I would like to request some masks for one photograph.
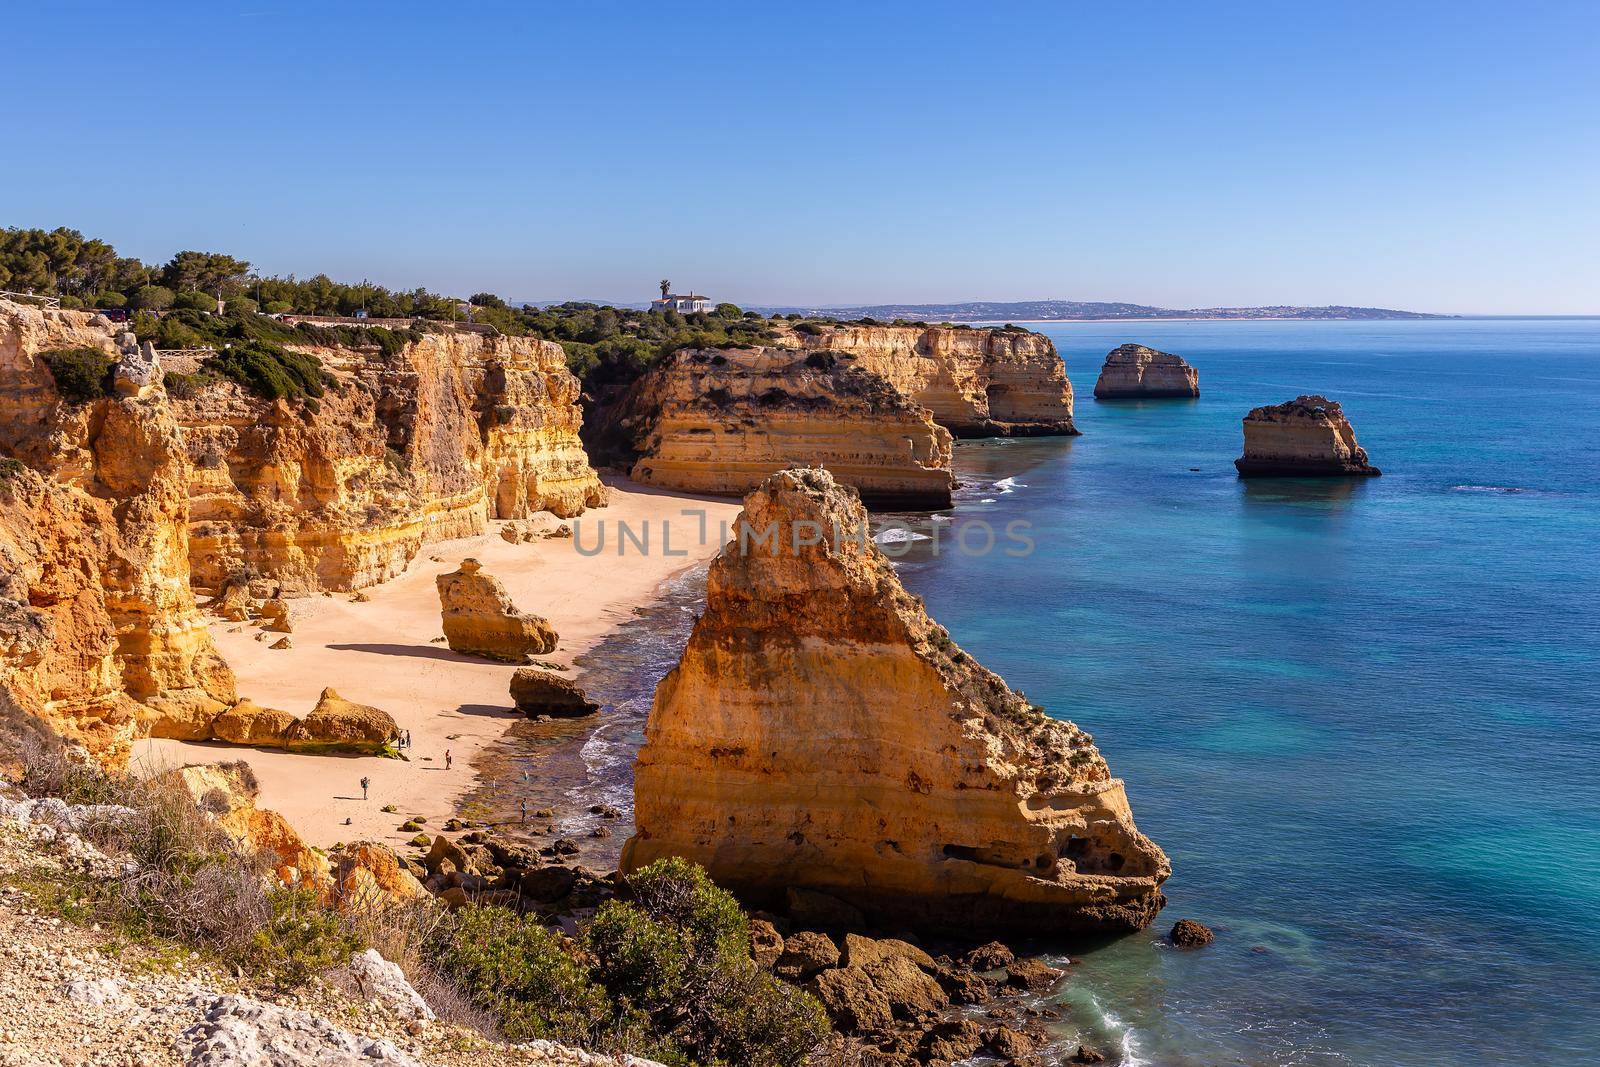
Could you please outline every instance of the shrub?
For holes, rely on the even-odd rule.
[[[99,294],[95,297],[94,303],[96,307],[104,309],[117,309],[125,307],[128,302],[126,297],[121,293],[113,291],[107,291]]]
[[[220,352],[204,361],[203,368],[206,372],[233,380],[257,395],[271,400],[321,396],[329,378],[318,359],[308,354],[288,351],[272,344],[252,341]]]
[[[85,303],[81,298],[70,295],[64,295],[59,298],[59,306],[64,309],[77,310],[85,307]]]
[[[305,887],[288,888],[276,887],[266,892],[267,916],[253,932],[241,961],[247,969],[266,976],[283,989],[302,985],[315,975],[346,963],[352,954],[363,947],[363,942],[338,913],[320,904],[314,891]]]
[[[794,328],[796,332],[808,336],[815,336],[823,334],[826,328],[817,323],[807,321],[797,322]]]
[[[633,1005],[647,1014],[654,1029],[698,1062],[784,1067],[801,1064],[829,1033],[825,1016],[814,998],[759,970],[750,957],[749,921],[731,895],[713,884],[703,868],[679,858],[667,858],[645,867],[630,879],[634,902],[610,901],[601,907],[586,934],[586,948],[595,961],[592,973],[618,1002]]]
[[[206,385],[215,380],[213,377],[201,373],[189,374],[169,371],[163,375],[164,388],[173,399],[188,399],[198,394]]]
[[[576,957],[572,941],[546,931],[537,920],[499,907],[471,907],[462,909],[437,932],[433,953],[436,963],[461,986],[476,1004],[494,1013],[507,1038],[514,1041],[543,1038],[595,1045],[616,1009],[603,990],[594,984]]]
[[[88,348],[42,351],[39,356],[49,370],[59,393],[70,403],[81,404],[110,394],[113,361],[102,352]]]
[[[20,475],[25,468],[24,464],[13,458],[0,458],[0,482],[8,481]]]

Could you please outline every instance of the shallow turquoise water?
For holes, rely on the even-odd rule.
[[[970,522],[1030,521],[1037,548],[1028,559],[939,553],[918,541],[900,563],[902,576],[965,647],[1037,702],[1089,729],[1128,788],[1140,827],[1165,847],[1175,864],[1163,920],[1196,917],[1219,930],[1216,945],[1181,954],[1140,935],[1084,956],[1066,999],[1090,1042],[1156,1064],[1600,1063],[1600,550],[1600,321],[1466,321],[1389,323],[1140,323],[1048,325],[1078,389],[1079,439],[962,443],[956,461],[966,486],[944,540]],[[1332,482],[1239,482],[1233,469],[1244,411],[1309,391],[1340,399],[1383,478]],[[1181,353],[1200,369],[1201,400],[1095,403],[1090,392],[1105,352],[1130,340]]]

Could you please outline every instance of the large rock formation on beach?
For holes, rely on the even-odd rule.
[[[736,537],[710,567],[706,605],[679,663],[657,689],[636,768],[636,835],[627,843],[622,866],[631,871],[667,854],[702,862],[718,882],[765,906],[791,899],[832,902],[841,917],[854,909],[897,928],[1087,934],[1143,929],[1165,902],[1159,888],[1171,869],[1163,852],[1136,829],[1124,792],[1087,734],[1071,723],[1050,718],[956,646],[900,583],[887,558],[861,533],[867,516],[858,499],[824,470],[789,470],[768,478],[747,499]]]
[[[1122,345],[1108,353],[1094,390],[1096,399],[1145,398],[1191,398],[1199,396],[1198,372],[1179,356],[1132,343]]]
[[[0,302],[0,683],[26,709],[109,764],[125,762],[131,742],[152,726],[212,716],[236,700],[234,677],[215,650],[189,588],[190,558],[187,534],[189,466],[178,427],[160,385],[154,359],[125,336],[120,342],[103,317]],[[48,364],[54,358],[80,367],[86,390],[64,394]]]
[[[807,323],[802,327],[780,326],[780,344],[794,344],[809,352],[829,352],[855,356],[855,366],[881,375],[906,397],[928,408],[936,422],[958,437],[1022,435],[1074,435],[1073,391],[1062,360],[1048,336],[1015,327],[991,328],[952,326]]]
[[[482,533],[491,519],[520,519],[545,509],[565,518],[605,503],[605,493],[580,444],[579,386],[554,341],[437,331],[393,349],[289,346],[317,357],[335,382],[316,403],[265,400],[226,380],[199,385],[173,403],[193,465],[190,488],[194,582],[201,589],[220,590],[229,577],[248,571],[277,579],[289,595],[365,587],[396,576],[427,542]]]
[[[933,421],[926,409],[907,398],[880,375],[857,366],[853,356],[775,347],[681,350],[652,369],[633,386],[616,417],[631,436],[637,456],[632,477],[646,484],[696,493],[743,495],[777,470],[798,465],[823,465],[875,507],[937,509],[951,505],[951,435]]]
[[[437,576],[436,585],[440,597],[443,630],[449,647],[455,651],[516,663],[526,662],[529,656],[554,652],[558,639],[557,633],[544,618],[525,613],[515,607],[503,585],[497,578],[481,572],[481,565],[477,559],[468,558],[462,561],[458,570]]]
[[[1241,477],[1283,477],[1364,476],[1381,474],[1378,468],[1371,465],[1339,403],[1318,395],[1303,395],[1285,403],[1255,408],[1243,419],[1244,453],[1235,463]]]

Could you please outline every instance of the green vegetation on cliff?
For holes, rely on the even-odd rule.
[[[749,921],[730,894],[714,885],[701,867],[677,858],[660,860],[629,878],[633,899],[605,902],[577,941],[549,932],[536,918],[495,907],[462,909],[436,933],[439,964],[479,1006],[491,1012],[511,1041],[545,1038],[602,1050],[638,1052],[670,1063],[762,1067],[792,1067],[803,1062],[828,1034],[827,1018],[814,998],[759,969],[752,960]]]

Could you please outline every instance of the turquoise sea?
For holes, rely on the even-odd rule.
[[[1176,322],[1048,325],[1077,388],[1080,438],[957,443],[958,505],[950,515],[896,517],[941,540],[895,544],[901,576],[964,647],[1035,701],[1089,729],[1128,789],[1139,826],[1171,855],[1170,903],[1154,930],[1081,955],[1061,993],[1060,1048],[1087,1042],[1123,1064],[1420,1067],[1493,1063],[1535,1067],[1600,1063],[1600,320],[1457,320],[1406,322]],[[585,688],[614,706],[595,730],[520,728],[502,749],[502,781],[523,777],[534,803],[562,808],[561,830],[584,840],[588,862],[611,860],[627,830],[591,843],[592,801],[631,810],[631,765],[655,684],[677,659],[704,593],[704,569],[681,575],[665,599],[591,653]],[[1341,400],[1382,478],[1335,481],[1238,481],[1234,471],[1245,411],[1313,391]],[[1132,340],[1184,355],[1202,375],[1199,401],[1095,402],[1091,390],[1106,351]],[[970,556],[948,549],[971,524],[1031,523],[1032,556]],[[1212,925],[1218,942],[1194,953],[1164,948],[1158,935],[1184,916]],[[483,798],[509,812],[515,800]]]
[[[962,645],[1035,701],[1089,729],[1128,788],[1139,826],[1167,850],[1175,866],[1160,927],[1190,916],[1217,929],[1215,945],[1189,954],[1162,947],[1153,931],[1083,955],[1063,996],[1083,1039],[1134,1064],[1600,1064],[1600,320],[1458,320],[1410,322],[1103,323],[1048,325],[1078,390],[1079,439],[961,443],[957,463],[964,485],[937,558],[918,540],[900,563],[902,577]],[[1233,469],[1245,411],[1311,391],[1341,400],[1381,479],[1240,482]],[[1181,354],[1200,369],[1199,401],[1095,402],[1091,389],[1106,351],[1129,340]],[[1038,548],[1026,559],[948,551],[964,523],[1029,521]]]

